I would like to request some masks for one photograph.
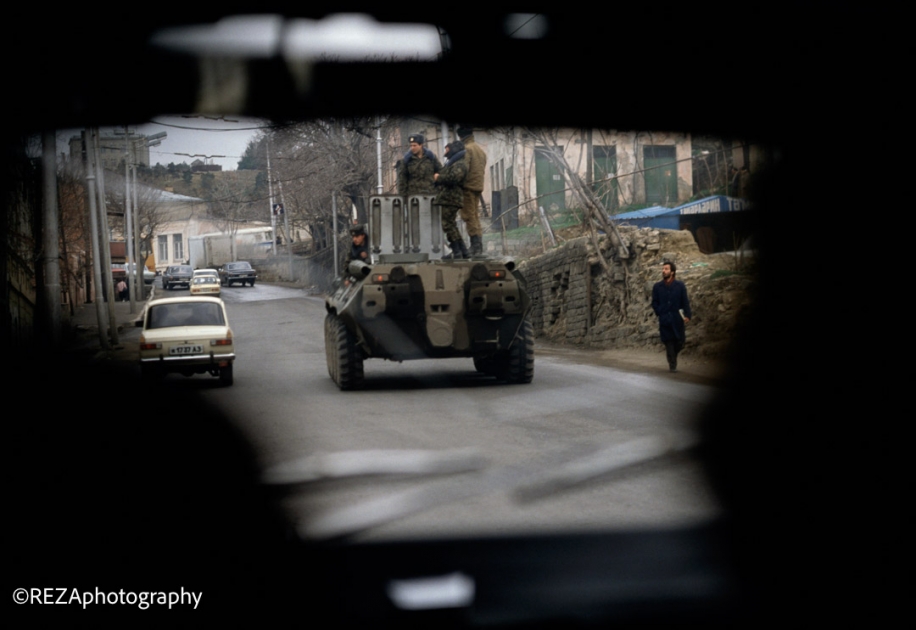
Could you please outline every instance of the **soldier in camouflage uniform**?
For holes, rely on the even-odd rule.
[[[425,142],[424,136],[420,133],[409,136],[409,149],[405,154],[398,166],[397,189],[399,195],[407,197],[413,195],[432,195],[436,193],[434,184],[441,167],[439,160],[433,152],[423,146]]]
[[[435,184],[439,192],[433,201],[435,205],[441,206],[441,224],[452,251],[451,255],[443,257],[458,259],[469,258],[468,251],[457,226],[457,214],[463,203],[463,188],[467,173],[467,163],[465,159],[465,147],[461,141],[455,141],[446,146],[445,153],[446,163],[440,171]]]

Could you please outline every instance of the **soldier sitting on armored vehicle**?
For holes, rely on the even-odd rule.
[[[471,258],[458,228],[456,219],[463,202],[463,187],[468,172],[464,144],[460,141],[454,141],[446,146],[445,151],[446,163],[440,172],[435,184],[439,192],[432,203],[441,206],[441,225],[453,253],[442,258],[463,259]]]
[[[357,261],[369,263],[369,251],[368,238],[364,224],[357,224],[348,228],[352,238],[351,246],[347,253],[343,269],[344,283],[350,285],[350,279],[349,266],[352,261]]]

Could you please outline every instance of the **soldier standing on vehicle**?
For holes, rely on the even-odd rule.
[[[413,195],[431,195],[435,194],[434,184],[441,167],[440,163],[436,155],[424,146],[425,138],[422,134],[416,133],[408,137],[409,149],[399,163],[397,182],[398,194],[405,197]]]
[[[470,257],[466,246],[457,225],[456,217],[463,203],[463,187],[468,171],[465,157],[466,153],[464,145],[461,141],[454,141],[446,146],[445,153],[446,162],[440,172],[436,182],[436,186],[439,192],[433,201],[435,205],[441,206],[441,225],[453,253],[443,258],[465,259]]]
[[[677,355],[683,349],[686,337],[685,332],[685,325],[692,316],[689,301],[685,284],[675,278],[676,272],[676,264],[666,260],[662,267],[662,280],[654,285],[652,296],[652,307],[659,320],[659,326],[661,341],[665,346],[670,372],[677,372]]]
[[[459,138],[465,146],[468,174],[464,185],[463,202],[460,215],[465,222],[471,243],[471,256],[483,254],[482,239],[482,230],[478,210],[480,196],[484,188],[484,181],[487,158],[485,151],[474,140],[472,127],[462,125],[458,127],[456,131]]]

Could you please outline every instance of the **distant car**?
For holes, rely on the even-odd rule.
[[[130,269],[132,273],[133,271],[135,263],[130,263],[130,266],[126,263],[112,263],[112,275],[116,283],[120,279],[126,279],[128,269]],[[147,267],[143,266],[142,271],[144,284],[149,285],[153,284],[156,274],[148,269]]]
[[[147,381],[160,378],[169,373],[178,373],[188,376],[205,372],[218,377],[223,385],[233,385],[233,365],[235,358],[233,334],[229,325],[224,302],[216,297],[192,296],[190,297],[164,298],[149,303],[142,318],[136,324],[143,329],[140,338],[139,358],[142,377]]]
[[[190,285],[190,295],[214,295],[219,296],[221,292],[221,282],[219,277],[215,271],[211,270],[195,270]]]
[[[174,286],[181,285],[189,287],[193,276],[193,268],[189,265],[175,265],[168,267],[162,276],[162,285],[164,289],[171,290]]]
[[[250,263],[245,261],[238,261],[224,264],[219,270],[219,275],[223,285],[232,286],[233,283],[240,283],[244,286],[246,282],[253,287],[257,278],[256,272],[252,267]]]

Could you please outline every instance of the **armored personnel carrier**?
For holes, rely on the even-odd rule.
[[[381,195],[370,198],[368,231],[371,262],[352,262],[335,290],[326,298],[325,345],[329,375],[343,391],[361,388],[364,382],[364,359],[379,358],[401,361],[416,359],[469,357],[478,371],[512,383],[531,383],[534,369],[534,334],[528,316],[530,303],[525,280],[511,259],[478,258],[454,260],[443,258],[444,239],[438,206],[432,206],[432,196],[419,195],[406,198],[393,195]]]

